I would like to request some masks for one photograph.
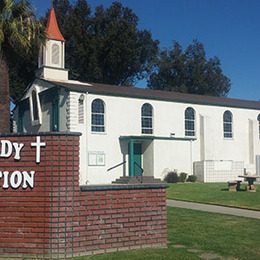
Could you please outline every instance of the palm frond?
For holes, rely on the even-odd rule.
[[[29,2],[24,0],[17,2],[14,0],[0,0],[0,48],[5,52],[4,48],[12,48],[17,45],[27,49],[32,45],[32,41],[40,44],[44,43],[46,36],[45,31],[40,23],[37,19],[33,11]],[[10,50],[7,51],[10,53]]]

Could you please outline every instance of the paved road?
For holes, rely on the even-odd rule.
[[[241,209],[229,207],[220,206],[197,203],[183,201],[173,200],[167,200],[167,206],[174,207],[190,209],[195,210],[210,212],[217,213],[232,215],[246,217],[251,218],[260,219],[260,211]]]

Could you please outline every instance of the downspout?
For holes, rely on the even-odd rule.
[[[192,140],[190,140],[190,172],[192,176],[193,174],[193,159],[192,144]]]

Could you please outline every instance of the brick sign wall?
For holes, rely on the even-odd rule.
[[[0,136],[0,257],[52,258],[60,258],[118,251],[156,246],[161,247],[166,246],[166,187],[162,184],[145,185],[87,186],[79,187],[79,134],[64,134],[59,133],[53,134],[4,136]]]

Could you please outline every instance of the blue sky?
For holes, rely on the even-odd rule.
[[[259,12],[260,8],[260,0],[121,0],[124,6],[130,7],[139,17],[139,29],[150,29],[154,39],[160,40],[160,47],[171,47],[173,39],[177,41],[185,48],[196,38],[203,44],[206,50],[207,58],[216,56],[220,58],[224,74],[231,79],[232,85],[228,97],[233,98],[255,100],[260,100],[260,16]],[[38,16],[45,15],[46,10],[51,7],[51,0],[31,0],[32,5],[36,10]],[[106,7],[110,6],[113,1],[109,0],[87,0],[93,11],[96,6],[102,4]],[[144,87],[144,83],[142,82],[138,85]]]

